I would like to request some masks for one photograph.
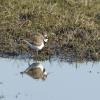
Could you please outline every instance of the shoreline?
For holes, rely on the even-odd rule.
[[[79,29],[73,29],[73,30],[71,29],[63,33],[60,33],[63,31],[56,32],[52,34],[54,35],[49,35],[49,41],[46,43],[44,48],[42,49],[44,50],[39,51],[39,58],[40,60],[45,59],[43,60],[48,59],[51,57],[51,59],[54,55],[55,56],[59,58],[65,60],[63,59],[68,59],[68,58],[72,59],[76,59],[76,58],[80,60],[94,60],[92,61],[100,60],[100,37],[99,30],[87,30],[81,29],[77,28]],[[12,40],[14,41],[9,43],[8,44],[9,45],[4,45],[5,48],[1,48],[4,50],[2,52],[0,48],[0,52],[2,55],[5,54],[3,55],[14,56],[12,55],[17,56],[23,54],[28,55],[26,54],[30,54],[35,60],[36,55],[35,55],[36,53],[30,50],[26,51],[22,44],[18,43],[17,42],[17,41]],[[30,37],[28,37],[28,38],[24,36],[25,39],[30,39]],[[10,43],[11,43],[13,44],[11,45]],[[10,49],[5,49],[8,48]],[[8,43],[6,43],[4,43],[6,44]]]
[[[22,44],[18,43],[18,39],[21,38],[27,39],[31,39],[31,37],[29,33],[47,32],[49,37],[49,40],[45,47],[42,51],[40,51],[39,55],[41,59],[45,58],[49,59],[49,55],[51,58],[51,56],[55,55],[61,59],[69,57],[69,55],[75,58],[76,55],[78,59],[85,59],[100,60],[100,5],[100,0],[90,1],[87,2],[87,3],[75,0],[51,0],[53,1],[47,0],[19,0],[21,1],[15,0],[3,0],[0,4],[0,53],[5,54],[5,53],[9,55],[9,56],[15,54],[15,55],[24,54],[31,52],[32,51],[27,51],[23,48]]]

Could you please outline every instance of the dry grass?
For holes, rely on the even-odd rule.
[[[20,50],[16,41],[19,37],[28,38],[29,38],[28,32],[40,32],[47,31],[49,35],[53,32],[57,37],[57,38],[62,47],[66,44],[68,49],[68,45],[73,45],[74,48],[71,48],[81,53],[81,49],[82,50],[86,53],[88,52],[87,56],[88,55],[90,55],[89,52],[98,53],[100,48],[99,44],[100,42],[100,0],[19,0],[0,0],[0,52],[17,52]],[[63,34],[66,34],[65,38],[64,36],[63,38]],[[53,37],[51,36],[50,36],[51,38]]]

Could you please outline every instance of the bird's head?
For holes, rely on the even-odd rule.
[[[44,68],[43,70],[43,75],[42,80],[46,80],[48,74]]]
[[[48,36],[46,32],[42,32],[43,38],[44,38],[44,42],[47,42],[48,40]]]

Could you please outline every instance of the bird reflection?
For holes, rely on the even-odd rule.
[[[24,73],[30,76],[35,79],[37,79],[46,80],[48,73],[47,74],[46,70],[41,63],[33,63],[30,65],[29,66],[25,71],[21,72],[21,74],[25,74]]]

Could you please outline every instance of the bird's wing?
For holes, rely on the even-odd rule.
[[[32,39],[32,44],[39,46],[43,43],[43,38],[40,36],[34,36]]]
[[[33,78],[38,79],[40,79],[43,75],[43,73],[40,68],[34,68],[32,71],[32,69],[28,71],[27,70],[27,74]]]

